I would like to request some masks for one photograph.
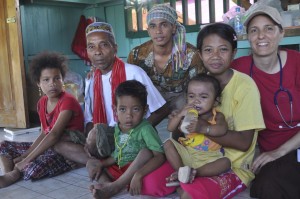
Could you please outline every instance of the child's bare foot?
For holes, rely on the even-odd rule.
[[[181,184],[178,182],[187,183],[191,183],[193,182],[196,175],[196,170],[188,166],[183,166],[185,167],[180,167],[178,172],[175,172],[171,174],[168,178],[166,178],[167,183],[166,184],[167,187],[172,186],[178,186]]]
[[[173,173],[168,177],[166,179],[167,183],[166,184],[167,187],[175,186],[179,186],[180,184],[180,182],[178,180],[178,173],[177,171]]]
[[[11,160],[6,157],[2,155],[0,155],[0,167],[2,171],[4,174],[9,172],[13,170],[14,165],[13,160]]]
[[[90,187],[90,191],[91,189],[94,198],[97,199],[106,199],[110,198],[115,195],[121,192],[124,187],[117,184],[118,183],[113,182],[111,183],[104,183],[92,185]]]
[[[3,188],[8,186],[16,182],[20,179],[21,175],[20,171],[16,169],[15,169],[12,171],[7,173],[3,176],[0,176],[0,188]]]
[[[167,182],[171,182],[178,181],[178,171],[176,171],[173,173],[168,177],[166,179]]]

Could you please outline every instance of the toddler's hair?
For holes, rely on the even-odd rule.
[[[208,25],[201,29],[197,37],[197,49],[201,52],[203,44],[203,40],[208,36],[215,34],[222,38],[222,39],[226,40],[231,44],[232,48],[232,50],[235,50],[237,47],[237,36],[235,31],[230,25],[223,23],[215,23]]]
[[[199,74],[198,74],[191,79],[190,80],[188,83],[187,88],[188,88],[190,82],[194,81],[210,83],[213,85],[215,96],[215,100],[216,100],[221,97],[222,90],[221,89],[220,82],[213,76],[209,75],[205,73],[201,73]],[[186,90],[187,92],[187,89]]]
[[[63,80],[68,69],[67,64],[67,58],[63,55],[57,52],[49,52],[45,51],[40,53],[34,57],[30,64],[29,72],[32,82],[37,83],[41,82],[40,81],[41,72],[45,69],[59,69],[61,73]]]
[[[147,104],[147,92],[146,88],[143,84],[136,80],[127,80],[127,81],[120,83],[115,92],[115,104],[117,104],[117,98],[121,97],[122,96],[131,96],[136,98],[140,101],[142,106],[145,107]]]

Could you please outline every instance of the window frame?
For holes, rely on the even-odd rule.
[[[125,19],[126,37],[129,38],[138,38],[147,37],[149,36],[147,30],[130,31],[129,29],[129,25],[130,21],[132,27],[132,15],[131,13],[132,9],[138,10],[140,5],[139,3],[138,5],[138,0],[135,0],[133,6],[128,6],[127,1],[129,0],[124,0],[124,11]],[[188,12],[187,8],[188,0],[181,0],[182,2],[183,23],[182,23],[185,27],[187,33],[192,32],[197,32],[199,31],[199,27],[204,24],[201,20],[202,16],[200,12],[201,8],[201,0],[195,0],[195,6],[196,24],[192,25],[187,25],[187,18]],[[151,10],[149,9],[155,4],[170,3],[171,7],[175,8],[176,4],[176,0],[158,0],[154,1],[146,0],[146,4],[147,10]],[[213,0],[214,1],[209,0],[209,6],[210,10],[209,15],[210,22],[208,23],[214,23],[215,21],[215,1]],[[230,0],[223,0],[223,12],[226,13],[229,9],[229,4]],[[137,12],[136,17],[137,15],[137,25],[141,19],[139,17]],[[237,5],[241,5],[241,0],[237,0]]]

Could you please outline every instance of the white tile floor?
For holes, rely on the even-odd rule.
[[[92,196],[88,188],[91,183],[90,183],[87,172],[85,168],[80,168],[63,174],[52,178],[48,178],[36,181],[27,181],[21,180],[15,184],[10,186],[6,188],[0,189],[0,198],[3,199],[20,199],[18,198],[27,199],[76,199],[91,199]],[[20,135],[13,137],[13,141],[30,141],[34,139],[39,133],[28,133],[30,134]],[[112,198],[119,199],[153,199],[153,197],[146,196],[132,197],[125,191]],[[246,192],[241,193],[233,199],[245,199],[249,198],[249,190],[244,191]],[[7,139],[12,139],[12,137],[7,137],[8,134],[4,133],[3,128],[0,128],[0,141]],[[164,198],[165,199],[179,199],[176,193],[171,195]],[[161,137],[163,141],[169,136],[166,132]],[[159,129],[163,128],[163,126],[158,126]],[[160,130],[157,131],[161,132]],[[1,176],[1,169],[0,174]]]

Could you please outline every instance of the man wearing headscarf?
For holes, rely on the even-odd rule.
[[[165,115],[164,111],[161,107],[165,104],[165,101],[153,84],[151,80],[143,70],[137,66],[126,63],[116,56],[117,50],[117,45],[115,41],[115,38],[112,27],[110,24],[103,22],[95,22],[86,27],[87,53],[89,58],[93,66],[94,70],[89,79],[86,79],[85,98],[85,109],[84,113],[86,128],[86,133],[88,133],[92,128],[94,124],[101,123],[107,124],[110,126],[114,126],[117,122],[114,113],[114,92],[116,88],[122,81],[134,79],[141,82],[146,86],[148,94],[147,99],[149,109],[145,117],[149,120],[152,125],[155,125],[160,122]]]
[[[147,14],[148,33],[151,38],[152,39],[132,49],[128,57],[128,63],[137,65],[144,69],[158,90],[168,103],[170,111],[179,106],[180,104],[178,100],[185,88],[189,79],[204,70],[197,49],[193,46],[185,41],[185,36],[186,32],[184,27],[177,21],[178,17],[175,9],[167,5],[159,4],[152,7]]]

